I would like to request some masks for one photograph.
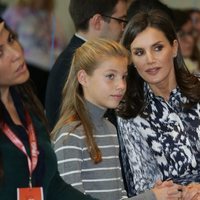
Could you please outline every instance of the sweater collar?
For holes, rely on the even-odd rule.
[[[85,102],[87,110],[88,110],[90,117],[94,124],[95,124],[102,120],[106,111],[106,109],[101,108],[97,106],[86,100]]]

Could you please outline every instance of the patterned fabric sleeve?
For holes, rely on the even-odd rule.
[[[128,192],[129,196],[136,195],[141,193],[147,190],[152,188],[157,180],[162,180],[162,175],[158,167],[157,163],[148,146],[148,145],[138,130],[133,120],[125,120],[121,118],[118,118],[119,134],[120,142],[122,157],[122,161],[125,175],[128,187]]]

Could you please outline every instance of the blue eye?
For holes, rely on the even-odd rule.
[[[105,76],[107,77],[107,78],[111,80],[115,79],[114,78],[114,74],[109,74]]]
[[[122,80],[126,80],[127,79],[127,75],[129,74],[125,74],[122,78],[124,79]]]

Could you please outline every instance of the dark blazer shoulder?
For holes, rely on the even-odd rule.
[[[78,38],[75,34],[71,39],[67,46],[66,47],[58,57],[55,63],[52,68],[51,72],[56,73],[56,71],[61,71],[58,69],[63,68],[68,68],[70,67],[72,58],[74,53],[77,48],[81,46],[84,42],[85,41],[80,38]]]
[[[63,59],[61,58],[66,59],[70,57],[70,56],[72,57],[75,50],[81,46],[84,42],[85,41],[75,35],[71,38],[71,39],[67,46],[64,50],[60,55],[58,58],[59,60],[60,58]]]

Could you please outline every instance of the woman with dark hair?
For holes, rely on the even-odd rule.
[[[198,8],[194,8],[189,10],[191,19],[192,21],[194,32],[195,41],[196,41],[199,51],[200,49],[200,9]]]
[[[126,28],[123,38],[123,44],[131,53],[133,65],[129,67],[127,90],[124,101],[119,108],[119,116],[118,120],[119,126],[119,135],[122,152],[122,156],[125,173],[128,183],[135,186],[134,191],[131,187],[129,193],[133,195],[146,189],[152,187],[156,180],[155,172],[163,180],[171,179],[176,183],[186,185],[183,190],[182,195],[183,199],[187,200],[199,198],[200,184],[200,128],[200,83],[197,77],[193,76],[188,70],[185,65],[180,50],[178,40],[171,19],[161,11],[152,9],[145,12],[138,12],[130,21]],[[190,183],[195,182],[195,184]]]
[[[33,92],[29,84],[29,72],[26,65],[22,48],[17,40],[15,35],[5,24],[1,18],[0,20],[0,196],[1,200],[22,199],[48,200],[79,199],[87,200],[94,199],[80,193],[80,192],[65,183],[59,175],[57,168],[57,162],[55,154],[51,146],[46,125],[46,121],[41,104]]]
[[[187,10],[174,9],[173,11],[176,16],[174,23],[180,46],[182,55],[183,55],[184,61],[188,69],[191,73],[198,74],[200,71],[200,53],[197,44],[195,40],[193,27],[192,22],[189,11]]]

